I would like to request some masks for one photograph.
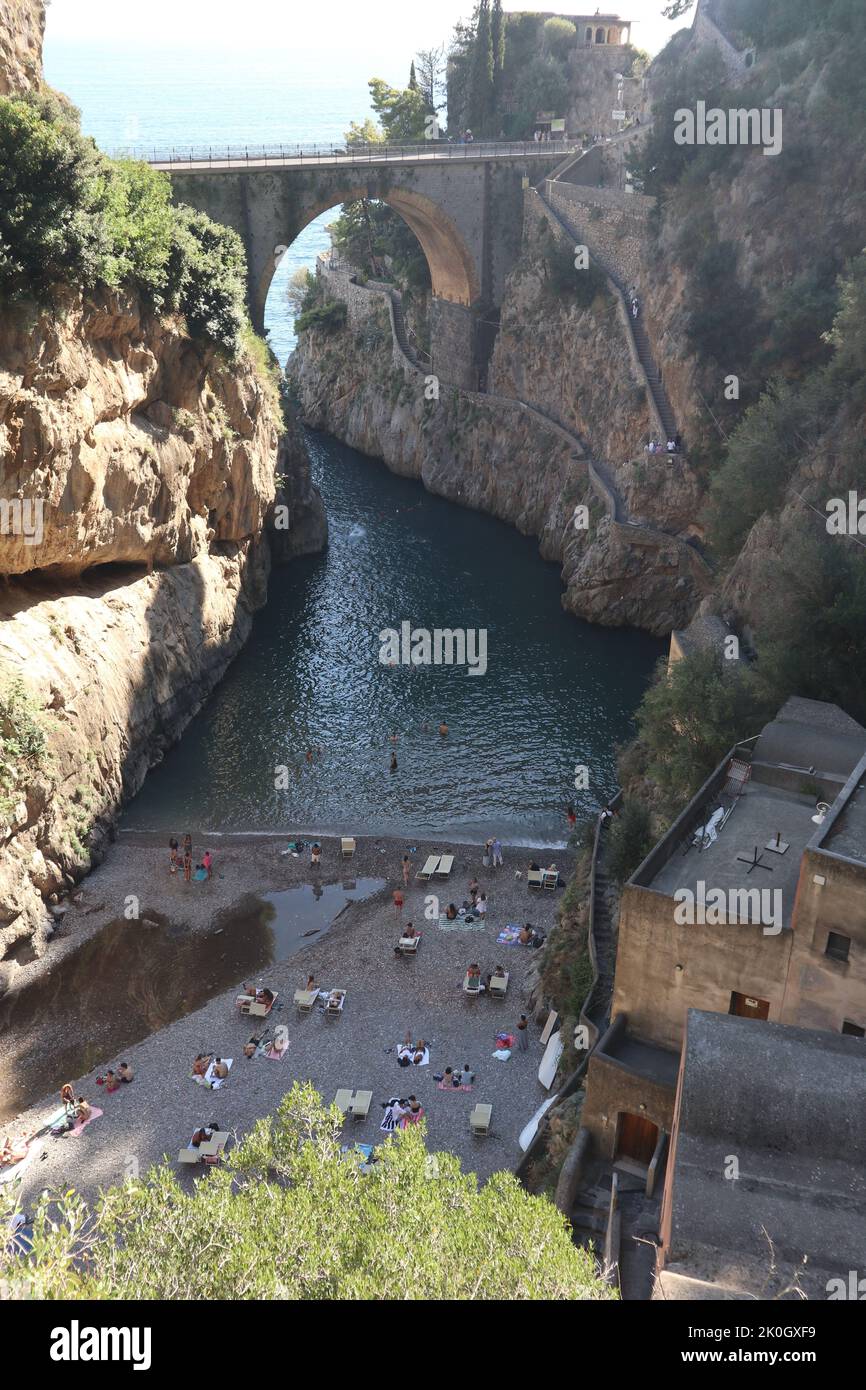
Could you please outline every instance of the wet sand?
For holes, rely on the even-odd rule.
[[[530,892],[514,870],[524,871],[533,850],[505,847],[503,868],[483,870],[480,847],[441,842],[416,845],[403,917],[424,932],[416,959],[393,954],[399,926],[390,891],[402,883],[401,860],[409,845],[391,839],[359,837],[355,857],[345,862],[337,840],[322,840],[322,867],[311,869],[308,851],[297,858],[284,855],[285,837],[226,837],[207,846],[216,857],[211,881],[187,884],[169,875],[167,849],[151,835],[123,836],[83,887],[82,901],[67,912],[61,934],[41,960],[16,969],[12,988],[0,1001],[0,1022],[29,997],[45,998],[45,1008],[32,1010],[25,1027],[0,1031],[0,1068],[16,1090],[28,1069],[21,1057],[59,1050],[57,1009],[83,953],[110,934],[114,971],[98,979],[104,998],[89,996],[79,1027],[87,1041],[86,1067],[72,1085],[106,1112],[79,1136],[47,1140],[45,1154],[24,1174],[23,1195],[67,1183],[92,1196],[99,1186],[119,1181],[136,1165],[141,1172],[167,1152],[173,1159],[199,1123],[215,1120],[225,1129],[241,1132],[274,1108],[295,1079],[310,1079],[329,1102],[340,1087],[374,1090],[369,1120],[347,1124],[347,1134],[366,1143],[379,1142],[380,1102],[396,1094],[416,1093],[428,1114],[428,1144],[456,1152],[482,1177],[519,1160],[518,1134],[546,1095],[536,1076],[542,1052],[533,1023],[530,1050],[502,1063],[492,1058],[497,1030],[513,1030],[524,1006],[523,981],[536,952],[497,945],[496,934],[506,923],[528,921],[548,932],[562,893]],[[135,966],[135,946],[143,933],[154,933],[163,950],[181,953],[171,964],[173,994],[159,970],[149,971],[145,1004],[137,1013],[150,1035],[116,1049],[118,1020],[131,1010],[111,981]],[[280,992],[269,1025],[285,1024],[290,1041],[285,1060],[243,1059],[242,1048],[254,1027],[237,1013],[234,999],[245,976]],[[304,942],[302,930],[279,941],[261,910],[262,896],[308,885],[298,900],[299,928],[315,904],[309,885],[333,886],[338,917]],[[446,931],[424,918],[429,894],[461,904],[474,874],[491,905],[482,929]],[[344,1014],[332,1021],[319,1012],[298,1019],[291,997],[311,972],[322,985],[347,989]],[[461,990],[465,967],[475,959],[485,973],[501,962],[512,974],[506,1000],[467,999]],[[207,1050],[236,1059],[229,1081],[217,1092],[198,1087],[188,1076],[193,1056]],[[431,1043],[432,1065],[401,1070],[393,1050],[408,1030]],[[478,1074],[473,1093],[438,1091],[432,1073],[465,1062]],[[430,852],[455,854],[450,882],[422,885],[413,877]],[[97,1074],[122,1059],[131,1063],[137,1080],[111,1096],[95,1083]],[[484,1141],[470,1137],[468,1115],[477,1101],[493,1103],[493,1134]],[[33,1128],[57,1107],[51,1094],[25,1110],[8,1128]],[[176,974],[188,976],[187,1011],[163,1027],[166,1009],[177,1009]],[[371,896],[345,904],[343,884],[367,879]],[[556,861],[565,879],[572,870],[572,856],[557,850]],[[137,897],[141,916],[128,921],[123,913]],[[295,953],[272,965],[264,964],[288,946]],[[245,966],[226,986],[235,961]],[[549,863],[551,851],[538,851],[539,862]],[[214,993],[200,1008],[201,991]]]

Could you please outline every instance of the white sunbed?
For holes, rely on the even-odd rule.
[[[354,837],[341,837],[341,850],[343,858],[353,858],[356,848],[356,841]]]
[[[463,992],[472,997],[479,994],[483,991],[483,985],[479,977],[474,977],[476,984],[470,984],[470,977],[468,971],[464,977],[463,986]]]
[[[342,1088],[337,1090],[334,1102],[344,1116],[348,1113],[352,1105],[354,1093],[351,1089],[346,1088]]]
[[[435,855],[428,856],[423,866],[416,874],[416,879],[424,881],[429,881],[437,870],[441,856]]]
[[[485,1136],[489,1134],[492,1115],[492,1104],[477,1103],[470,1115],[470,1129],[473,1135],[480,1136]]]
[[[366,1090],[361,1090],[356,1093],[351,1105],[351,1113],[356,1121],[364,1121],[368,1116],[373,1095],[372,1091]]]
[[[454,855],[444,855],[440,857],[438,865],[435,871],[435,876],[446,878],[450,875],[453,867],[454,859]]]
[[[339,1015],[343,1010],[346,994],[346,990],[336,989],[330,991],[328,995],[324,1011],[327,1016],[333,1017]]]
[[[543,875],[542,871],[529,870],[527,873],[527,888],[541,888],[543,884]]]
[[[499,976],[493,975],[490,980],[489,989],[491,997],[504,998],[506,994],[510,977],[510,973],[505,971],[504,975]]]

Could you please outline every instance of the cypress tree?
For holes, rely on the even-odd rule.
[[[410,67],[409,85],[408,83],[409,90],[416,91],[418,90],[418,85],[414,61],[413,58]]]
[[[484,127],[492,111],[493,101],[493,77],[494,69],[490,7],[490,0],[479,0],[478,8],[473,61],[472,97],[470,109],[473,125],[480,130]]]
[[[506,46],[506,22],[502,7],[501,0],[494,0],[492,11],[491,26],[491,41],[493,64],[493,107],[495,114],[499,115],[499,107],[502,89]]]

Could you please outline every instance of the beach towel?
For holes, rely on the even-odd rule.
[[[506,946],[511,946],[519,944],[519,939],[520,927],[509,924],[497,934],[497,943]]]
[[[94,1120],[102,1116],[104,1112],[95,1106],[91,1108],[91,1115],[85,1120],[78,1119],[69,1133],[72,1136],[77,1136]]]
[[[27,1150],[23,1158],[14,1163],[3,1166],[0,1170],[0,1186],[20,1178],[30,1165],[45,1148],[45,1140],[35,1136],[28,1141]]]
[[[387,1133],[392,1133],[397,1127],[402,1113],[400,1105],[400,1098],[396,1097],[391,1099],[387,1102],[384,1114],[379,1127],[383,1131]]]
[[[440,929],[448,931],[453,930],[469,931],[482,929],[485,926],[484,919],[477,917],[458,916],[455,920],[449,920],[445,914],[441,914],[438,923]]]
[[[455,1086],[452,1084],[445,1082],[437,1082],[437,1088],[444,1091],[467,1092],[472,1090],[474,1086],[468,1085],[463,1085]]]
[[[511,1048],[513,1045],[514,1039],[513,1034],[504,1032],[498,1032],[495,1039],[498,1048]]]
[[[492,1055],[496,1060],[508,1060],[511,1055],[510,1049],[496,1049]]]
[[[227,1078],[218,1078],[214,1076],[214,1070],[215,1062],[211,1062],[207,1072],[204,1077],[195,1077],[194,1079],[200,1084],[205,1085],[212,1089],[216,1089],[222,1086]],[[221,1059],[230,1072],[233,1064],[233,1059],[227,1058]]]
[[[288,1055],[288,1046],[282,1051],[276,1051],[272,1045],[264,1055],[269,1059],[281,1061]]]

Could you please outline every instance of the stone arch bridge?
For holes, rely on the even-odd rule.
[[[362,157],[351,151],[315,156],[214,157],[149,161],[172,175],[173,196],[237,230],[244,243],[248,262],[248,304],[254,327],[263,332],[266,297],[281,253],[316,216],[339,204],[364,197],[384,201],[399,214],[415,234],[429,263],[433,294],[431,322],[432,369],[444,382],[469,389],[477,389],[492,338],[487,328],[501,301],[505,278],[519,255],[522,233],[523,188],[547,174],[564,153],[561,145],[531,143],[368,148]]]

